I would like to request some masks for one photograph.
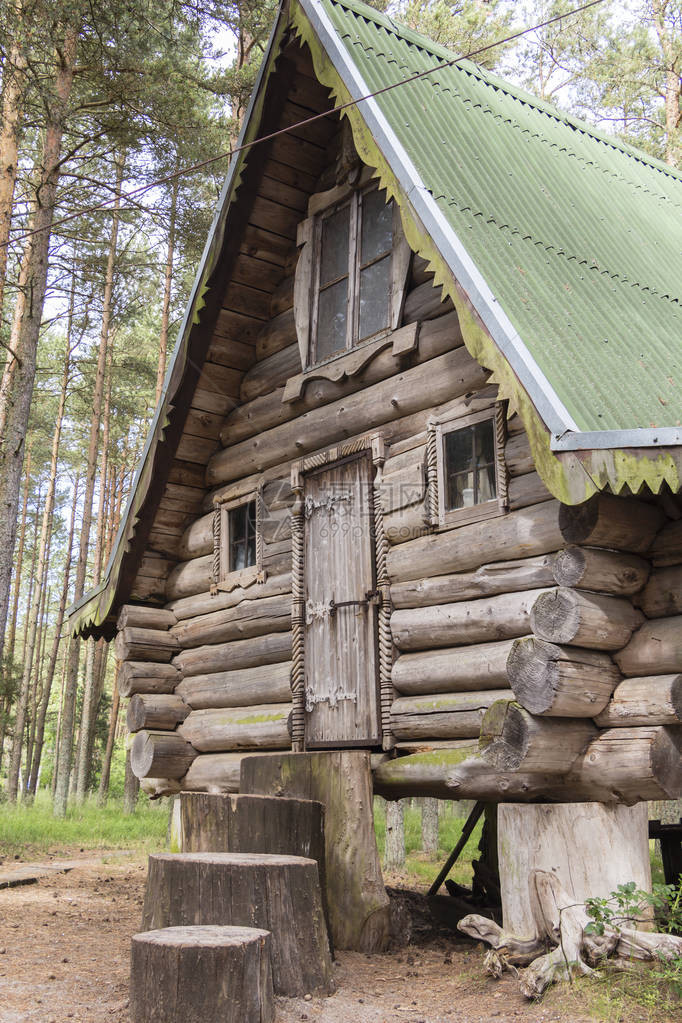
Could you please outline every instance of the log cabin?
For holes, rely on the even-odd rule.
[[[354,0],[283,0],[223,190],[118,538],[102,584],[70,611],[74,633],[115,640],[120,692],[127,699],[132,766],[148,792],[236,792],[245,753],[360,748],[371,752],[375,791],[391,798],[413,795],[504,801],[633,803],[682,796],[682,400],[682,174],[579,121]]]

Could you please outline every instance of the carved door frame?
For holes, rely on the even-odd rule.
[[[378,616],[379,713],[383,750],[391,750],[394,745],[390,716],[393,693],[391,674],[393,655],[393,645],[390,624],[391,611],[390,588],[387,567],[388,543],[385,532],[381,496],[385,450],[382,434],[369,434],[352,441],[333,446],[318,454],[303,458],[292,465],[291,484],[294,495],[292,514],[292,665],[291,683],[293,706],[291,732],[293,752],[302,752],[305,748],[305,629],[306,618],[305,597],[305,515],[304,489],[306,474],[354,455],[366,452],[370,455],[374,473],[372,488],[374,528],[374,554],[376,570],[376,588],[380,596]]]

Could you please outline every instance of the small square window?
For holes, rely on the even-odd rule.
[[[433,493],[430,505],[438,514],[431,519],[433,525],[461,524],[501,513],[507,507],[504,498],[506,477],[502,451],[497,448],[498,425],[503,429],[504,422],[502,408],[497,408],[433,426],[436,436],[433,452],[433,465],[428,477],[432,480]]]
[[[247,499],[216,505],[214,533],[214,581],[217,589],[230,590],[237,586],[246,586],[262,577],[262,544],[260,537],[259,498],[254,495]]]

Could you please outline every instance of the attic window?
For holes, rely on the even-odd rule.
[[[502,406],[498,404],[489,410],[430,425],[434,441],[429,445],[431,452],[428,469],[432,525],[457,525],[502,513],[506,508],[507,477],[503,451],[504,417]]]
[[[260,498],[258,494],[253,494],[245,498],[217,504],[214,513],[214,585],[217,590],[231,590],[238,586],[244,587],[263,580],[262,561],[262,541],[259,510]]]
[[[403,237],[399,214],[394,202],[375,186],[355,189],[347,185],[312,197],[309,206],[311,216],[299,226],[298,244],[303,247],[297,264],[294,301],[297,331],[303,366],[306,370],[338,357],[358,345],[383,336],[399,327],[410,256],[410,251]]]

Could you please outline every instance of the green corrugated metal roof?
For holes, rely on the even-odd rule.
[[[558,111],[467,61],[379,95],[375,100],[439,208],[580,431],[596,431],[679,426],[682,419],[682,174]],[[319,0],[353,63],[372,91],[453,58],[453,54],[362,4],[343,0]]]

